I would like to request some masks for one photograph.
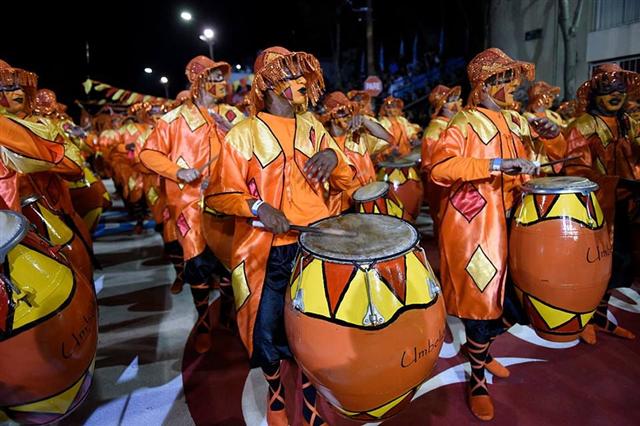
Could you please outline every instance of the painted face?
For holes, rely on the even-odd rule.
[[[294,74],[290,71],[286,70],[287,77],[278,83],[274,90],[276,94],[285,98],[293,105],[300,108],[306,108],[308,100],[306,84],[307,82],[305,77],[301,74]]]
[[[603,95],[595,95],[595,101],[597,106],[602,112],[609,113],[615,113],[619,111],[623,106],[626,100],[627,94],[623,92],[616,91],[611,93]]]
[[[349,126],[349,122],[351,118],[351,113],[347,107],[339,107],[336,111],[332,113],[332,118],[336,125],[342,129],[347,130]]]
[[[217,100],[225,98],[227,94],[227,84],[225,80],[224,75],[220,69],[215,69],[209,74],[204,82],[204,86],[206,91],[210,94]]]
[[[462,108],[462,101],[459,95],[455,94],[449,97],[443,107],[443,110],[446,110],[454,114],[461,110]]]
[[[390,102],[385,103],[385,108],[387,116],[392,117],[396,117],[402,114],[402,110],[399,103],[397,102],[392,101]]]
[[[603,75],[596,83],[594,90],[594,100],[597,107],[600,111],[606,114],[616,114],[623,106],[627,97],[627,87],[623,77],[618,73],[608,73]]]
[[[491,98],[500,108],[505,109],[514,108],[515,103],[514,94],[520,84],[520,79],[515,78],[512,71],[508,71],[491,76],[485,83],[488,94]]]
[[[12,86],[14,87],[0,88],[0,106],[6,109],[10,113],[15,114],[23,111],[25,106],[25,94],[23,90],[16,86]]]

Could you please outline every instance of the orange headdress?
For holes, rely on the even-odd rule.
[[[18,68],[13,67],[3,60],[0,60],[0,86],[7,87],[12,87],[19,86],[25,93],[25,111],[30,112],[33,106],[33,103],[37,88],[37,82],[38,78],[35,73]]]
[[[279,82],[287,78],[287,70],[294,74],[302,74],[306,80],[307,95],[312,105],[316,104],[324,90],[324,81],[319,61],[311,54],[304,52],[292,52],[282,47],[277,46],[265,49],[258,56],[254,64],[254,71],[255,75],[249,96],[250,102],[250,114],[254,115],[264,108],[264,92],[268,89],[272,88]]]
[[[195,98],[198,94],[199,86],[202,79],[206,78],[210,72],[216,69],[220,69],[226,79],[230,74],[231,66],[226,62],[221,61],[217,62],[203,55],[199,55],[194,58],[187,64],[185,72],[188,80],[191,84],[191,96]]]
[[[177,94],[175,102],[178,105],[180,105],[191,99],[191,92],[188,90],[183,90]]]
[[[387,108],[391,107],[395,107],[400,109],[404,109],[404,102],[402,99],[393,97],[394,96],[389,96],[384,99],[382,104],[380,108],[380,116],[386,116],[387,114]]]
[[[327,95],[323,101],[323,105],[325,110],[321,117],[321,122],[326,123],[333,117],[331,116],[342,109],[350,114],[357,110],[357,103],[351,101],[343,92],[339,91],[334,91]]]
[[[561,91],[560,87],[554,86],[544,81],[536,81],[528,88],[528,102],[527,109],[531,111],[538,105],[544,105],[545,108],[549,108],[555,99],[560,93]]]
[[[41,89],[37,91],[35,96],[33,108],[35,113],[41,115],[47,116],[52,114],[57,111],[57,99],[55,94],[52,90],[46,89]]]
[[[535,65],[531,63],[515,60],[506,55],[503,51],[497,48],[489,48],[478,54],[471,60],[467,66],[467,72],[470,84],[472,88],[469,98],[469,104],[476,105],[480,102],[480,95],[484,84],[489,78],[503,74],[511,73],[514,79],[519,79],[524,78],[532,81],[535,77]]]
[[[640,74],[622,69],[618,64],[612,63],[604,63],[593,68],[591,79],[585,82],[578,88],[576,97],[578,113],[586,112],[595,89],[596,91],[600,85],[604,84],[613,85],[623,83],[626,87],[627,93],[633,93],[640,90]]]
[[[431,117],[433,118],[438,116],[440,112],[443,107],[447,102],[450,97],[455,95],[460,96],[461,92],[461,86],[455,86],[452,88],[442,85],[437,85],[431,92],[429,95],[429,102],[433,110]]]

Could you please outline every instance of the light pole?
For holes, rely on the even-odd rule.
[[[201,40],[208,44],[209,50],[209,55],[212,60],[213,60],[214,54],[213,56],[214,35],[214,31],[210,28],[206,28],[200,36],[199,35],[200,40]]]
[[[165,98],[169,99],[169,90],[168,86],[169,82],[168,78],[166,76],[162,76],[160,79],[160,83],[164,86],[165,94]]]

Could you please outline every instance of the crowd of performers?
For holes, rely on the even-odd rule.
[[[227,105],[230,65],[198,55],[185,66],[190,88],[171,103],[138,103],[122,114],[105,109],[76,126],[51,90],[37,88],[37,75],[0,61],[0,209],[22,213],[31,223],[29,230],[55,249],[30,248],[70,266],[77,282],[92,282],[95,261],[91,237],[102,212],[112,204],[101,178],[111,178],[141,233],[144,219],[151,215],[163,237],[165,254],[172,261],[176,278],[169,290],[176,295],[188,286],[198,316],[193,335],[197,352],[204,354],[212,348],[212,326],[219,324],[236,328],[249,354],[251,366],[261,368],[269,385],[267,420],[269,425],[286,425],[285,394],[280,375],[281,361],[293,357],[285,329],[285,301],[299,247],[299,233],[292,229],[350,211],[384,213],[415,222],[424,199],[432,216],[440,250],[439,283],[447,313],[463,319],[467,340],[462,351],[472,365],[466,394],[471,412],[481,420],[493,419],[494,409],[485,378],[485,369],[501,379],[509,376],[509,370],[490,355],[490,343],[514,324],[534,321],[526,313],[522,292],[515,289],[510,271],[509,234],[515,211],[524,197],[522,187],[538,176],[581,176],[599,185],[585,205],[607,236],[597,251],[607,282],[598,295],[601,302],[589,312],[576,310],[580,323],[572,332],[588,344],[596,344],[596,330],[633,340],[634,333],[606,319],[610,290],[632,283],[632,235],[636,226],[640,172],[640,77],[613,64],[595,66],[591,78],[579,88],[576,99],[551,110],[560,89],[534,78],[534,64],[514,60],[495,47],[482,51],[467,66],[471,91],[465,106],[460,87],[436,86],[429,96],[431,120],[425,131],[405,118],[401,99],[385,98],[376,117],[366,91],[332,92],[323,97],[324,81],[319,62],[312,54],[273,47],[261,51],[254,64],[255,77],[247,98],[237,106]],[[0,358],[9,359],[23,331],[18,325],[21,309],[38,325],[62,311],[65,302],[49,308],[18,268],[48,268],[24,262],[15,251],[19,238],[2,240],[0,308]],[[0,413],[29,423],[55,418],[51,410],[34,405],[33,401],[56,400],[55,390],[12,390],[21,383],[17,376],[0,384]],[[302,367],[303,419],[310,425],[324,424],[317,409],[314,372]],[[382,179],[394,184],[384,203],[369,205],[357,193]],[[221,293],[220,317],[208,315],[210,293],[216,288]],[[513,99],[517,88],[529,81],[527,106]],[[555,199],[535,207],[540,219],[559,202]],[[66,414],[82,396],[78,388],[75,393],[58,416]],[[410,192],[392,191],[407,182],[415,185]],[[95,318],[88,320],[86,334],[96,333]],[[89,356],[79,370],[91,371],[93,359]],[[385,418],[371,408],[368,419]],[[25,388],[43,385],[32,380]],[[341,414],[358,418],[344,409]]]

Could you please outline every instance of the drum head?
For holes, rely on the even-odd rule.
[[[416,162],[409,159],[405,158],[400,158],[396,160],[392,161],[389,161],[381,162],[377,165],[382,168],[401,168],[414,167],[416,164]]]
[[[389,184],[386,182],[372,182],[356,190],[352,197],[354,201],[359,202],[364,202],[373,200],[377,199],[386,195],[389,189]]]
[[[575,176],[560,176],[558,177],[546,177],[533,179],[523,185],[522,189],[524,193],[545,194],[583,193],[589,193],[598,189],[598,185],[587,178]]]
[[[7,253],[20,242],[24,238],[28,231],[29,222],[25,217],[15,212],[6,210],[2,210],[0,213],[0,262],[4,262]]]
[[[363,214],[352,213],[324,219],[315,223],[313,227],[339,229],[358,232],[356,237],[342,237],[308,233],[302,233],[299,240],[303,249],[321,259],[341,263],[369,263],[397,257],[410,251],[417,245],[419,238],[417,230],[407,222],[395,217],[378,214]]]

